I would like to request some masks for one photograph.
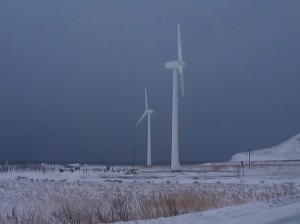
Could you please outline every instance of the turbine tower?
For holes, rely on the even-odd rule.
[[[148,108],[147,96],[147,92],[145,88],[145,109],[144,113],[140,119],[137,123],[136,126],[137,126],[146,115],[147,113],[148,117],[148,131],[147,148],[147,165],[148,167],[151,166],[151,114],[155,111]]]
[[[177,171],[180,169],[179,156],[178,130],[178,73],[179,75],[181,87],[182,97],[184,97],[184,80],[183,67],[187,65],[186,64],[183,60],[181,42],[180,26],[178,22],[177,30],[178,28],[178,60],[176,61],[166,62],[165,64],[165,68],[168,69],[172,69],[173,71],[173,86],[172,107],[172,142],[171,163],[171,171]]]

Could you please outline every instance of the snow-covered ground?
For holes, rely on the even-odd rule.
[[[228,162],[230,163],[208,164],[182,167],[183,172],[169,172],[169,167],[160,166],[151,168],[139,167],[136,175],[126,174],[130,167],[114,167],[113,171],[105,171],[105,167],[89,166],[87,171],[84,166],[79,170],[72,172],[67,171],[63,172],[53,171],[48,164],[44,173],[42,168],[40,171],[28,170],[23,171],[19,169],[6,172],[0,172],[0,217],[7,217],[16,214],[20,216],[28,214],[32,211],[41,211],[45,217],[50,217],[65,200],[70,204],[83,205],[88,202],[94,202],[109,198],[120,193],[136,196],[140,195],[149,196],[156,194],[178,194],[192,192],[216,199],[215,206],[220,209],[213,209],[213,206],[207,211],[173,217],[142,221],[135,221],[130,223],[241,223],[247,223],[247,220],[253,220],[258,215],[262,217],[256,220],[263,221],[263,217],[272,218],[270,223],[276,223],[272,220],[284,220],[290,217],[296,219],[300,217],[298,212],[300,204],[300,173],[299,169],[300,163],[295,162],[291,163],[262,163],[254,165],[250,168],[246,167],[242,168],[240,163]],[[255,223],[265,223],[256,221]]]
[[[85,215],[91,214],[89,209],[103,209],[115,207],[123,212],[124,202],[131,213],[131,217],[124,217],[128,220],[134,220],[133,215],[144,219],[150,216],[162,218],[147,220],[137,220],[128,222],[141,224],[172,223],[233,224],[237,223],[252,224],[300,223],[300,133],[286,141],[276,146],[266,149],[252,151],[250,168],[248,162],[248,152],[238,154],[233,156],[230,162],[183,166],[181,168],[181,172],[171,172],[168,166],[137,167],[137,173],[133,174],[129,172],[132,167],[115,167],[109,169],[105,166],[95,166],[72,164],[67,167],[42,164],[29,164],[21,166],[0,167],[0,223],[77,223],[58,219],[61,214],[66,215],[69,207],[75,215],[83,211]],[[169,217],[161,217],[161,211],[170,216],[172,212],[177,216]],[[171,202],[179,205],[174,212]],[[100,214],[112,215],[111,210]],[[169,210],[163,207],[169,204]],[[163,203],[160,198],[166,199]],[[7,167],[10,171],[4,171]],[[145,210],[137,210],[141,207]],[[113,220],[125,220],[117,218]],[[157,213],[152,213],[156,209]]]

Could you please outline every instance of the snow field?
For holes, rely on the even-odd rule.
[[[148,219],[197,212],[256,201],[264,201],[300,194],[299,177],[266,176],[266,171],[261,172],[257,168],[251,175],[243,177],[238,176],[230,167],[229,171],[223,167],[219,169],[210,166],[210,170],[195,172],[172,173],[164,171],[160,172],[158,168],[151,170],[142,167],[137,175],[126,175],[122,172],[103,172],[93,171],[86,173],[82,171],[70,172],[38,172],[28,171],[24,172],[14,171],[6,173],[0,173],[0,214],[3,221],[7,221],[9,216],[13,221],[13,216],[20,220],[28,220],[33,217],[40,223],[76,223],[76,217],[84,223],[100,223],[106,221],[121,221],[141,219]],[[269,172],[276,173],[277,167],[272,167]]]

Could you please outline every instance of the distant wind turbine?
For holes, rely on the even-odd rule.
[[[166,62],[165,64],[165,68],[168,69],[172,69],[173,71],[173,86],[172,107],[172,142],[171,163],[171,170],[173,171],[177,171],[180,169],[179,156],[178,130],[178,72],[179,74],[181,87],[182,97],[184,97],[184,78],[183,69],[186,65],[186,64],[183,60],[181,42],[180,26],[178,22],[178,60],[176,61]]]
[[[146,115],[147,113],[148,117],[148,132],[147,149],[147,165],[148,167],[151,166],[151,114],[155,111],[148,108],[147,96],[147,92],[145,88],[145,109],[144,113],[140,119],[137,123],[136,126],[139,124]]]

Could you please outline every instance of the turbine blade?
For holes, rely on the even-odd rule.
[[[145,106],[146,110],[148,110],[148,106],[147,97],[147,92],[145,88]]]
[[[179,74],[180,75],[184,74],[183,73],[183,65],[180,65],[178,66]]]
[[[140,119],[137,123],[136,126],[137,126],[146,115],[146,110]]]
[[[179,75],[180,79],[181,89],[182,96],[184,99],[184,77],[183,68],[182,71]]]
[[[181,40],[180,26],[178,22],[178,59],[181,64],[183,61],[182,51]]]

